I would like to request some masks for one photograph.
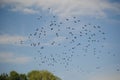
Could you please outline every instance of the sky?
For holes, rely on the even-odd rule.
[[[64,80],[120,80],[120,36],[119,38],[120,30],[120,0],[29,0],[0,0],[0,73],[8,73],[13,70],[14,70],[20,73],[27,73],[32,70],[47,70],[53,73],[57,76]]]

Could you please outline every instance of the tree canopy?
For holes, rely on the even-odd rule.
[[[61,80],[61,79],[50,72],[46,70],[40,70],[42,71],[34,70],[29,72],[27,73],[29,74],[20,74],[15,71],[11,71],[9,74],[9,75],[5,73],[0,74],[0,80]]]

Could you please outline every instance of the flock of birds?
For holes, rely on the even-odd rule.
[[[75,58],[78,57],[78,58],[81,56],[86,57],[86,56],[91,54],[91,55],[95,56],[96,59],[100,60],[101,58],[102,57],[98,55],[101,54],[102,54],[102,50],[105,46],[104,47],[103,43],[106,39],[106,34],[103,30],[101,26],[95,25],[90,24],[92,23],[84,24],[83,24],[81,20],[77,17],[65,18],[67,19],[58,20],[57,16],[50,16],[49,18],[42,16],[41,16],[37,18],[38,22],[40,22],[40,26],[34,30],[34,32],[29,34],[28,39],[29,37],[29,43],[31,47],[34,47],[38,49],[37,52],[38,53],[34,58],[38,63],[39,66],[45,65],[48,67],[55,67],[61,65],[67,70],[69,70],[69,68],[73,63]],[[102,67],[98,66],[97,65],[96,69],[100,69]],[[80,66],[78,63],[77,67],[80,68]],[[107,53],[110,54],[110,52]],[[116,70],[119,71],[119,69]],[[22,40],[21,43],[22,45]],[[115,57],[115,54],[114,55]]]

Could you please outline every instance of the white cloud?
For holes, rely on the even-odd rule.
[[[25,8],[17,7],[10,10],[13,11],[18,11],[22,12],[26,14],[34,14],[39,12],[35,10],[30,8]]]
[[[1,52],[0,55],[0,62],[3,63],[8,63],[19,64],[23,64],[28,63],[31,59],[31,57],[24,56],[18,55],[16,55],[13,53],[6,52],[8,53],[4,52]]]
[[[90,79],[87,80],[120,80],[120,74],[105,74],[103,75],[96,75]]]
[[[103,17],[107,16],[107,13],[105,12],[106,10],[109,11],[115,12],[116,14],[120,14],[120,7],[119,3],[110,3],[109,0],[0,0],[0,4],[3,5],[9,5],[13,6],[11,7],[14,11],[14,9],[18,9],[18,10],[15,11],[21,11],[27,13],[38,13],[40,8],[45,9],[52,8],[51,12],[58,15],[59,16],[63,17],[68,16],[72,16],[77,15],[86,16],[86,15],[88,16]],[[35,9],[32,8],[34,7]],[[22,8],[20,9],[18,8]]]
[[[15,36],[7,35],[0,35],[0,44],[11,44],[15,45],[16,44],[21,42],[19,41],[26,41],[28,39],[25,37],[21,36],[17,36],[13,35]]]

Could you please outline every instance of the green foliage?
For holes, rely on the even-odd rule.
[[[32,71],[28,73],[28,79],[31,80],[41,80],[41,76],[39,71]]]
[[[4,73],[0,75],[0,80],[10,80],[8,78],[8,74]]]
[[[27,76],[25,74],[21,74],[19,75],[20,79],[21,80],[27,80]]]
[[[12,80],[20,80],[19,74],[15,71],[11,71],[10,74],[10,75],[9,79]]]
[[[44,71],[37,71],[35,70],[28,73],[28,79],[31,80],[58,80],[58,78],[51,73],[47,71],[42,70]]]
[[[15,71],[12,71],[8,74],[10,75],[3,73],[4,74],[0,74],[0,80],[62,80],[60,78],[54,75],[48,71],[44,70],[41,71],[35,70],[31,71],[26,75],[27,74],[20,74]]]

